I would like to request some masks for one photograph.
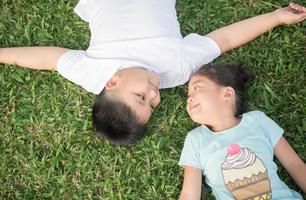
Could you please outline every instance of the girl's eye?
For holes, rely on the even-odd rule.
[[[199,89],[199,86],[195,86],[194,89],[195,90]]]

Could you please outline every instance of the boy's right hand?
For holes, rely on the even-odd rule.
[[[69,50],[69,49],[57,47],[13,47],[11,48],[0,48],[0,63],[18,65],[22,67],[24,67],[39,70],[56,70],[58,60],[65,52]]]
[[[285,7],[275,10],[274,12],[277,16],[280,21],[281,24],[294,24],[302,21],[306,19],[306,8],[300,5],[292,3],[291,3],[286,7]]]

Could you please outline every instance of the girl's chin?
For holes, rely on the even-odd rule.
[[[205,121],[207,120],[203,119],[204,118],[198,115],[195,114],[190,116],[193,122],[203,125],[207,122]]]

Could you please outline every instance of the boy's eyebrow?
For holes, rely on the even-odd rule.
[[[195,84],[199,82],[203,82],[201,80],[197,80],[193,82],[189,82],[192,84]]]
[[[144,102],[137,100],[136,100],[139,105],[146,107],[146,104]],[[154,110],[150,105],[150,112],[152,116]],[[137,95],[136,93],[135,95]]]
[[[137,94],[135,93],[134,92],[134,96],[137,96],[135,98],[138,103],[142,105],[145,105],[139,98]]]
[[[136,99],[137,103],[143,106],[146,106],[146,103],[143,102],[139,100],[140,99],[136,97]],[[151,113],[153,113],[152,109],[150,109],[151,111]],[[136,96],[138,95],[134,93],[135,97]],[[151,107],[151,106],[150,105],[150,107]]]

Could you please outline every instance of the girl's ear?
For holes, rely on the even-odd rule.
[[[225,87],[224,90],[224,100],[227,100],[225,101],[235,98],[235,90],[231,87]]]
[[[114,75],[109,81],[108,80],[105,86],[105,89],[110,90],[118,88],[118,87],[120,83],[120,77],[118,75]]]

